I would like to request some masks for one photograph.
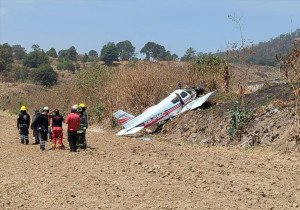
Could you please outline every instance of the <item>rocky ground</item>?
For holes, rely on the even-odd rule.
[[[56,151],[47,150],[43,152],[35,145],[21,145],[19,141],[15,123],[15,117],[4,112],[0,112],[1,133],[0,138],[0,209],[296,209],[300,207],[300,161],[299,152],[291,153],[282,153],[270,148],[257,147],[249,149],[243,149],[235,147],[222,147],[218,146],[204,147],[203,145],[174,143],[155,140],[145,141],[129,138],[117,138],[114,134],[95,127],[89,129],[87,134],[89,147],[87,150],[72,154],[68,150]],[[46,148],[50,148],[49,142]]]

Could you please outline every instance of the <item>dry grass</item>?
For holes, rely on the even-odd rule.
[[[286,55],[284,57],[280,56],[276,56],[277,58],[281,63],[281,70],[285,76],[285,78],[288,83],[292,88],[293,93],[295,97],[294,108],[294,120],[289,129],[289,138],[287,138],[287,142],[289,140],[293,140],[297,142],[298,144],[300,141],[300,135],[299,137],[300,129],[300,94],[299,96],[300,90],[300,51],[299,46],[295,44],[293,49]]]
[[[191,86],[200,82],[199,76],[196,72],[192,71],[187,68],[177,67],[171,63],[167,64],[151,63],[144,63],[140,62],[132,66],[128,65],[119,70],[115,75],[113,80],[108,83],[104,89],[104,107],[109,108],[105,110],[109,116],[116,109],[123,109],[134,114],[137,114],[146,108],[155,104],[174,90],[179,80],[184,85]]]
[[[74,75],[67,75],[73,78],[64,78],[60,84],[50,89],[46,89],[40,86],[34,86],[37,87],[21,94],[12,96],[7,100],[2,101],[2,108],[4,105],[11,110],[18,111],[20,105],[24,104],[28,106],[32,111],[37,108],[41,108],[44,106],[48,106],[52,109],[56,108],[60,109],[65,115],[73,104],[84,102],[88,107],[91,123],[100,121],[111,122],[112,113],[120,109],[124,110],[135,115],[137,115],[148,107],[156,104],[175,89],[178,81],[184,86],[190,87],[198,84],[203,80],[207,82],[208,89],[222,86],[221,76],[217,77],[216,74],[209,74],[206,72],[201,72],[189,65],[183,64],[180,62],[166,62],[162,63],[144,62],[137,62],[115,67],[108,67],[98,64],[91,65],[91,67]]]

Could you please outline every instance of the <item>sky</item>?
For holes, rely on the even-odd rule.
[[[93,49],[99,53],[103,45],[109,42],[118,42],[128,40],[135,46],[137,53],[149,40],[157,43],[181,57],[188,47],[192,47],[198,52],[211,52],[224,51],[233,43],[241,41],[241,31],[247,43],[257,43],[261,41],[267,41],[281,34],[293,31],[300,27],[300,0],[0,0],[0,44],[7,43],[11,45],[20,44],[28,51],[32,51],[31,46],[37,44],[46,51],[53,47],[58,51],[62,49],[67,49],[74,45],[79,53],[87,53]],[[237,23],[229,19],[228,15],[234,16],[240,20],[241,30],[239,30]]]

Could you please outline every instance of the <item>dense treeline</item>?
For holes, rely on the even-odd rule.
[[[74,45],[67,49],[62,49],[58,51],[52,47],[46,52],[35,43],[32,47],[32,51],[26,52],[25,48],[19,45],[0,44],[0,72],[1,76],[7,78],[12,81],[30,81],[47,86],[51,86],[57,83],[58,76],[54,69],[61,70],[67,70],[73,72],[80,71],[80,63],[103,61],[107,66],[111,65],[116,61],[132,61],[141,60],[137,56],[136,49],[128,39],[115,44],[114,42],[109,42],[102,47],[99,51],[92,49],[87,53],[79,55]],[[290,33],[281,35],[266,42],[261,42],[256,45],[249,46],[244,48],[230,50],[229,53],[203,54],[190,47],[186,51],[184,55],[179,59],[182,61],[198,61],[207,56],[211,61],[211,56],[226,57],[231,62],[241,62],[262,65],[268,65],[273,66],[277,65],[276,55],[283,55],[291,50],[294,38],[300,37],[300,29]],[[145,56],[143,60],[154,61],[174,61],[179,60],[178,55],[172,53],[163,46],[154,42],[147,42],[139,52],[141,54]],[[58,60],[55,63],[56,66],[53,65],[53,59]]]

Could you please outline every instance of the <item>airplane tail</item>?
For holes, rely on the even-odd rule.
[[[132,119],[134,118],[134,116],[122,110],[118,110],[118,111],[113,114],[113,115],[117,120],[117,121],[119,124],[124,126],[124,128],[127,128],[126,123]]]

